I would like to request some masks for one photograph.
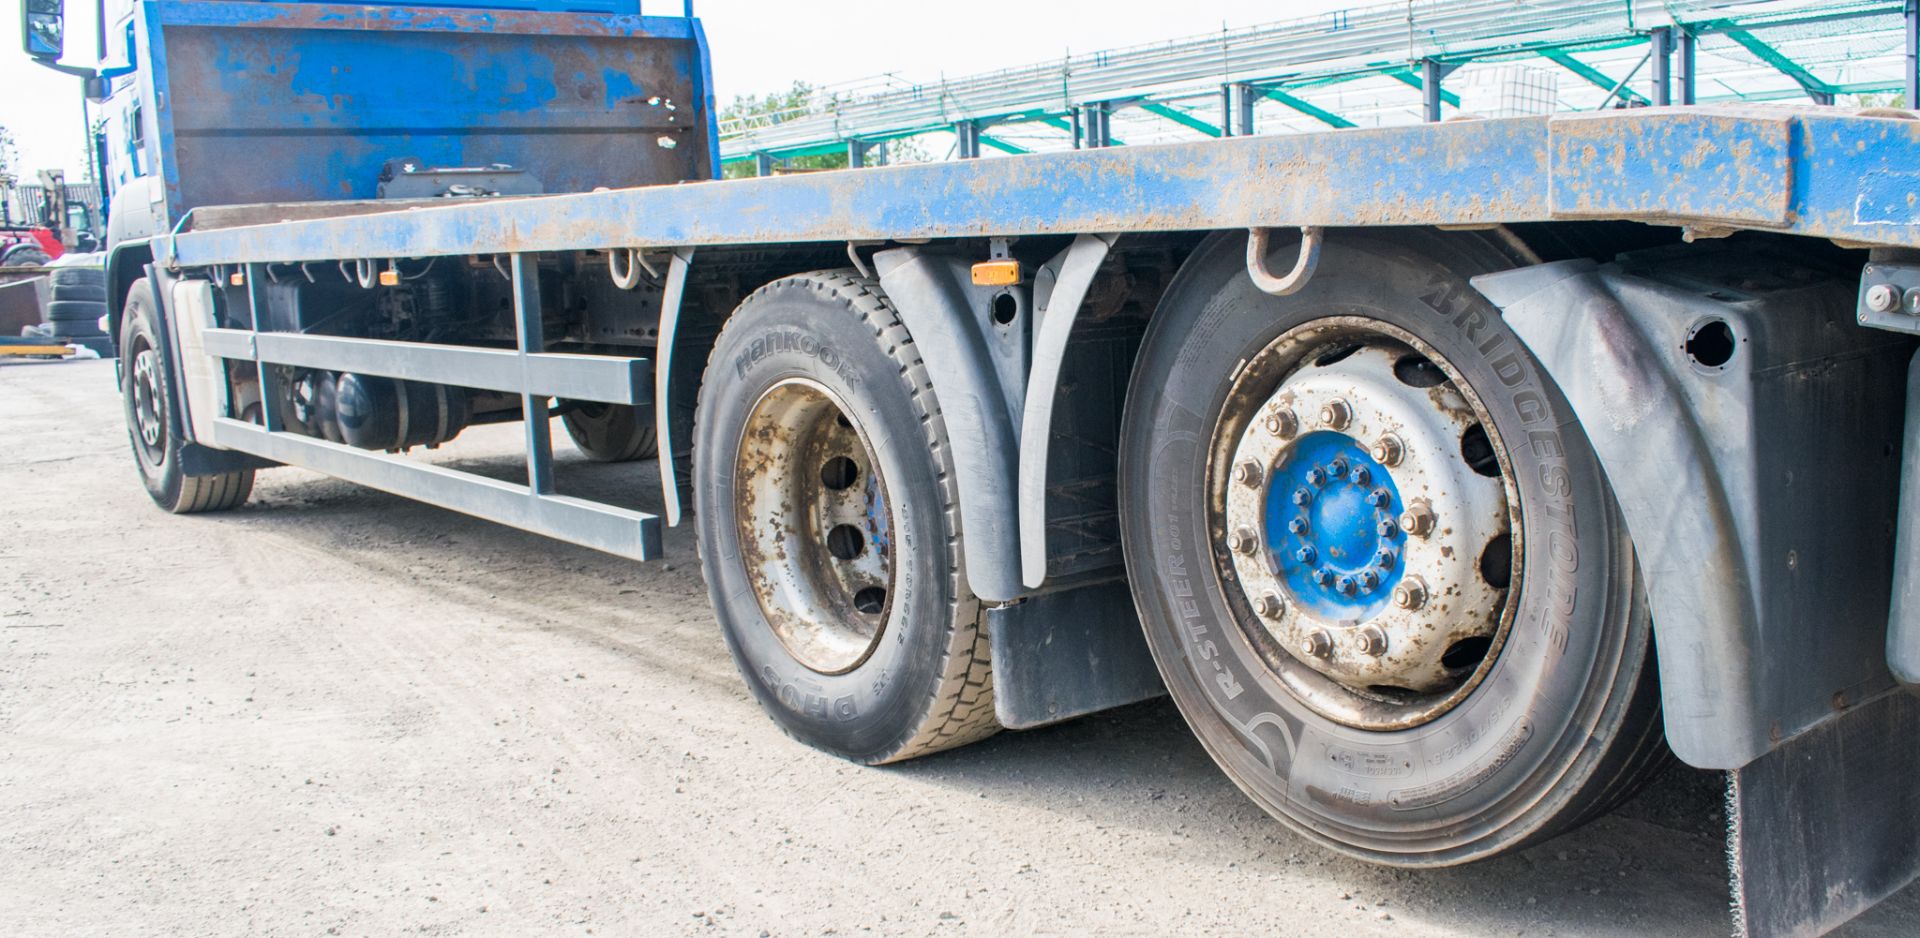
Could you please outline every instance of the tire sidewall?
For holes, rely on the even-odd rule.
[[[1557,785],[1560,767],[1589,771],[1601,752],[1588,738],[1637,679],[1646,640],[1645,619],[1634,612],[1630,559],[1601,473],[1565,402],[1494,309],[1456,273],[1462,262],[1442,265],[1391,238],[1338,234],[1329,240],[1313,280],[1293,297],[1273,298],[1257,292],[1244,272],[1244,236],[1216,236],[1195,253],[1161,302],[1133,378],[1122,462],[1122,491],[1136,507],[1123,522],[1137,604],[1163,675],[1205,745],[1255,801],[1325,844],[1381,862],[1435,866],[1497,851],[1541,831],[1577,786]],[[1379,318],[1418,337],[1463,374],[1489,415],[1518,485],[1522,537],[1516,539],[1522,579],[1513,622],[1499,657],[1479,687],[1451,710],[1411,730],[1372,733],[1337,723],[1307,708],[1280,683],[1235,622],[1213,552],[1224,550],[1208,527],[1207,447],[1234,373],[1277,336],[1306,322],[1337,314]],[[1181,344],[1153,340],[1161,332],[1187,337]],[[1291,257],[1292,246],[1280,245],[1277,262]]]
[[[180,501],[184,482],[179,456],[180,441],[176,428],[178,413],[172,382],[154,314],[152,291],[148,281],[142,277],[131,286],[126,299],[119,351],[121,359],[121,391],[129,441],[142,482],[154,502],[171,511]],[[133,388],[134,376],[135,346],[143,342],[158,355],[159,407],[163,438],[162,459],[156,464],[151,462],[139,440]]]
[[[958,615],[951,515],[946,509],[934,441],[914,430],[938,427],[916,406],[901,363],[877,342],[876,327],[818,281],[787,280],[766,287],[742,303],[712,352],[695,427],[695,502],[710,597],[730,649],[753,694],[784,729],[810,743],[858,761],[879,761],[906,742],[940,690],[942,662]],[[865,436],[885,486],[893,540],[893,578],[886,621],[878,643],[866,660],[845,673],[828,676],[799,662],[774,633],[757,601],[741,556],[733,465],[742,431],[765,390],[789,378],[806,378],[832,391]]]

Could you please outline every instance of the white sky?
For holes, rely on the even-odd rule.
[[[892,73],[910,81],[955,76],[1054,59],[1067,52],[1089,52],[1370,5],[1376,0],[981,0],[698,0],[694,11],[704,20],[712,49],[717,100],[722,107],[736,95],[783,90],[797,78],[819,86]],[[0,126],[9,129],[17,144],[15,170],[25,177],[42,168],[66,168],[70,179],[82,178],[84,163],[80,80],[36,66],[20,52],[18,0],[11,0],[0,14]],[[91,65],[94,45],[91,0],[68,0],[68,64]],[[680,0],[642,0],[648,13],[678,14]]]

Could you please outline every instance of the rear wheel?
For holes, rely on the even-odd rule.
[[[245,502],[251,491],[255,473],[249,469],[209,476],[186,476],[182,470],[180,456],[181,439],[174,424],[179,410],[159,347],[154,300],[148,280],[141,277],[129,287],[120,344],[122,393],[130,440],[142,480],[153,501],[168,512],[180,514],[232,509]]]
[[[599,462],[623,462],[651,458],[657,453],[657,441],[652,408],[596,402],[574,401],[562,417],[563,424],[575,444],[589,459]]]
[[[840,272],[821,272],[782,279],[751,294],[731,317],[712,351],[696,414],[694,479],[703,568],[711,599],[736,662],[756,699],[790,735],[817,747],[866,764],[896,761],[975,741],[996,732],[987,633],[980,605],[964,585],[952,453],[916,347],[875,282]]]
[[[1135,370],[1126,412],[1121,467],[1127,563],[1151,647],[1175,701],[1227,774],[1269,812],[1317,841],[1372,861],[1410,867],[1474,861],[1565,830],[1625,797],[1663,753],[1647,616],[1626,534],[1600,470],[1565,400],[1466,278],[1503,261],[1477,240],[1350,234],[1330,238],[1313,280],[1291,297],[1262,295],[1244,272],[1244,236],[1215,236],[1187,264],[1157,310]]]

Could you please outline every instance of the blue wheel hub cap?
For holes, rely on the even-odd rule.
[[[1331,620],[1362,620],[1385,608],[1405,569],[1399,558],[1402,536],[1396,519],[1404,508],[1390,470],[1375,460],[1359,442],[1341,432],[1320,430],[1297,439],[1274,471],[1267,490],[1264,539],[1282,579],[1301,605]]]

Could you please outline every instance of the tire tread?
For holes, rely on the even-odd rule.
[[[934,458],[936,482],[948,534],[949,575],[954,605],[940,683],[918,721],[869,763],[885,764],[918,757],[983,740],[1001,730],[995,711],[989,634],[982,605],[967,589],[961,549],[962,532],[951,452],[939,404],[933,393],[931,379],[918,350],[896,310],[877,281],[844,269],[810,272],[786,277],[763,286],[741,303],[743,307],[761,293],[798,287],[821,293],[846,304],[872,331],[878,347],[898,363],[912,402],[919,414],[922,434]],[[716,367],[710,357],[707,368]]]

